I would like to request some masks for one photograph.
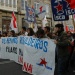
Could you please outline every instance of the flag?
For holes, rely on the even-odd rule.
[[[75,0],[62,0],[64,8],[66,15],[71,15],[75,14]]]
[[[10,26],[11,30],[14,30],[16,32],[14,33],[18,33],[18,29],[16,20],[16,16],[15,16],[14,12],[12,12],[12,16]]]
[[[43,27],[45,27],[48,22],[46,16],[46,14],[44,18],[42,21]]]
[[[46,13],[46,7],[44,3],[40,2],[38,6],[37,7],[37,14],[42,21],[44,17],[45,17]]]
[[[74,31],[74,26],[70,25],[65,25],[65,28],[64,29],[66,32],[69,31],[73,33]]]
[[[29,8],[31,7],[26,6],[26,20],[29,22],[34,22],[34,24],[36,20],[35,19],[35,9],[33,8]]]
[[[69,28],[66,24],[65,29],[66,32],[69,31]]]
[[[75,0],[70,0],[70,5],[71,9],[75,9]]]
[[[66,15],[65,10],[63,3],[63,1],[61,0],[51,0],[51,4],[52,8],[53,16],[54,21],[62,21],[70,19],[69,18],[69,17],[70,16]]]

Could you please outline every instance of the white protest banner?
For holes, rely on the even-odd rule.
[[[0,59],[1,57],[1,38],[0,40]]]
[[[30,37],[21,37],[20,43],[24,44],[24,52],[23,61],[23,65],[22,70],[31,74],[36,75],[54,75],[55,63],[55,45],[53,41],[49,39],[45,38],[47,39],[41,39]]]
[[[24,48],[24,44],[20,43],[21,39],[24,39],[19,36],[18,39],[19,40],[18,47],[18,63],[22,65],[23,65],[23,54]]]
[[[7,46],[9,45],[5,44],[7,37],[1,37],[1,58],[4,59],[9,59],[10,58],[8,53],[6,53],[6,46]]]
[[[6,59],[15,60],[13,61],[18,62],[18,47],[17,49],[18,45],[18,38],[16,37],[4,37],[2,38],[1,39],[1,44],[2,42],[1,51],[1,58]]]

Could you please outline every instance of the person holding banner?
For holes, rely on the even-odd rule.
[[[63,24],[56,24],[55,26],[55,30],[58,36],[59,37],[55,40],[54,41],[56,45],[56,49],[57,59],[57,66],[58,72],[57,70],[58,75],[65,75],[66,71],[66,65],[68,60],[69,54],[68,50],[68,46],[70,43],[71,42],[67,39],[67,35],[64,31],[64,27]]]
[[[39,38],[47,38],[45,35],[45,34],[44,30],[40,28],[40,30],[39,28],[37,32],[36,33],[36,37]]]
[[[51,27],[47,26],[45,27],[44,28],[45,36],[49,38],[52,38],[52,34],[50,32],[50,28]]]
[[[28,36],[33,36],[34,34],[34,32],[32,28],[28,28],[27,30]]]
[[[22,30],[17,34],[20,35],[27,36],[28,33],[26,31],[26,27],[24,26],[23,25]]]
[[[17,37],[15,32],[16,31],[12,30],[10,32],[11,37]]]

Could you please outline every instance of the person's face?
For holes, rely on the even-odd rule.
[[[4,35],[3,33],[3,37],[6,37],[5,33]]]
[[[69,36],[71,36],[71,33],[69,32],[66,34]]]
[[[55,32],[58,32],[59,30],[58,26],[57,28],[56,26],[54,29]]]
[[[11,32],[8,32],[7,36],[11,36]]]
[[[10,35],[13,35],[12,31],[11,33],[10,31]]]
[[[24,32],[23,28],[22,31],[23,32]]]
[[[27,32],[30,33],[30,30],[28,28]]]
[[[47,29],[45,27],[44,30],[45,34],[47,31]]]

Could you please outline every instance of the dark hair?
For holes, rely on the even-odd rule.
[[[64,27],[63,24],[56,24],[55,27],[57,27],[61,29],[61,31],[64,31]]]
[[[28,29],[30,32],[29,31],[28,36],[33,36],[34,34],[34,32],[32,28],[28,28]]]
[[[13,30],[10,31],[14,34],[15,34],[15,31]]]
[[[45,26],[47,27],[43,27],[45,28],[49,31],[50,31],[50,27],[49,26]]]
[[[3,35],[4,33],[6,37],[7,36],[7,32],[3,32]]]
[[[26,27],[22,27],[23,30],[26,31]]]
[[[63,28],[64,27],[63,24],[56,24],[55,27],[61,28],[59,27]]]
[[[38,29],[37,33],[36,31],[37,38],[43,38],[43,37],[45,34],[43,29]],[[40,35],[41,35],[41,36],[40,37]]]
[[[9,31],[12,33],[12,37],[16,37],[15,31],[13,30]]]

